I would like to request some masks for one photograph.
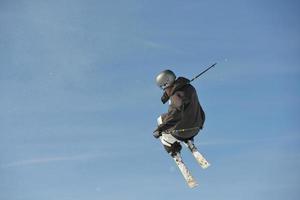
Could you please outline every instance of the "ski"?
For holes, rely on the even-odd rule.
[[[190,188],[193,188],[197,186],[198,185],[196,181],[193,177],[188,169],[185,165],[181,157],[180,153],[175,154],[177,155],[172,156],[174,160],[181,172],[185,180]]]
[[[210,165],[210,164],[205,158],[197,149],[193,142],[194,141],[188,140],[189,141],[185,142],[186,145],[190,150],[197,161],[202,168],[205,169],[209,167]]]

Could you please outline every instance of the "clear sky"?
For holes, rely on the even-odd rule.
[[[300,3],[295,0],[268,1],[256,0],[229,0],[225,1],[207,0],[153,0],[149,1],[141,0],[0,0],[0,200],[163,200],[167,199],[246,200],[297,200],[300,195],[300,106],[300,36]],[[196,144],[212,165],[209,169],[202,171],[186,148],[182,150],[183,159],[199,183],[199,187],[190,190],[172,160],[164,151],[160,143],[151,136],[156,126],[156,118],[168,108],[160,102],[161,91],[156,86],[154,80],[157,73],[167,68],[172,70],[179,76],[192,77],[214,62],[218,62],[217,66],[194,83],[207,117],[205,127],[196,140]]]

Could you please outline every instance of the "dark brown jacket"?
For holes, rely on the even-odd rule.
[[[188,139],[194,137],[199,131],[203,126],[205,119],[205,114],[199,102],[197,94],[195,88],[191,85],[189,80],[183,77],[179,77],[175,82],[171,90],[171,95],[169,98],[165,93],[162,98],[166,101],[168,98],[171,102],[169,106],[168,112],[162,115],[162,124],[158,127],[158,131],[170,132],[174,136],[179,139]],[[189,130],[182,130],[187,129]]]

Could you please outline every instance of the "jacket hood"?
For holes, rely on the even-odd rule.
[[[171,95],[172,93],[172,95],[177,91],[179,90],[186,85],[190,83],[190,80],[186,78],[182,77],[178,77],[175,81],[172,87]]]

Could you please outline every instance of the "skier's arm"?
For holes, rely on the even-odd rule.
[[[167,93],[165,92],[164,92],[161,98],[162,103],[165,104],[169,99],[169,97]]]
[[[185,92],[179,91],[172,96],[172,104],[170,105],[168,113],[162,115],[162,121],[163,123],[156,129],[159,131],[163,131],[168,129],[175,125],[176,125],[177,122],[181,120],[182,113],[185,107],[188,103],[189,102],[188,99],[185,98],[184,93]]]
[[[170,106],[168,113],[166,113],[162,115],[163,123],[159,125],[157,129],[153,132],[157,131],[161,132],[166,130],[170,128],[175,125],[176,125],[177,122],[180,121],[181,117],[180,115],[181,115],[180,111]]]

